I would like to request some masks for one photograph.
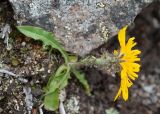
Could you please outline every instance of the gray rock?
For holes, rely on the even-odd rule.
[[[96,48],[105,42],[110,38],[117,34],[119,29],[133,21],[135,17],[140,11],[144,7],[148,4],[154,0],[9,0],[13,8],[18,25],[31,25],[43,27],[49,31],[54,32],[57,38],[61,40],[67,50],[73,53],[75,53],[81,56],[88,54],[91,50]]]

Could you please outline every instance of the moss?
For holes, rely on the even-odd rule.
[[[18,58],[17,58],[13,56],[11,59],[11,64],[14,66],[18,66],[20,62],[19,62]]]

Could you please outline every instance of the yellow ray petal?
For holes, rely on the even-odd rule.
[[[116,101],[121,94],[122,90],[121,92],[121,87],[118,91],[117,95],[115,96],[114,101]]]
[[[141,53],[141,51],[137,50],[132,50],[131,53],[133,55],[137,55]]]
[[[120,43],[121,48],[124,48],[125,46],[125,37],[126,39],[125,35],[126,37],[126,32],[127,26],[124,27],[124,28],[119,31],[118,35],[118,39]]]
[[[131,80],[129,78],[128,80],[128,87],[131,87],[133,84]]]
[[[125,70],[122,70],[121,73],[121,84],[122,96],[125,101],[128,99],[128,79],[127,74]]]
[[[122,81],[122,96],[125,101],[128,100],[128,91],[127,80],[125,79],[123,80]]]
[[[130,50],[131,50],[131,49],[134,45],[133,46],[134,42],[133,40],[136,38],[134,37],[133,37],[129,39],[126,45],[126,48]]]

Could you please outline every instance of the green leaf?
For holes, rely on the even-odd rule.
[[[110,108],[106,110],[106,114],[119,114],[119,112],[114,108]]]
[[[69,77],[70,77],[70,68],[69,68],[65,65],[64,64],[62,65],[57,69],[56,73],[55,73],[51,76],[49,80],[46,88],[45,89],[44,104],[47,110],[51,110],[52,111],[57,109],[59,105],[59,98],[57,97],[58,91],[62,90],[63,88],[67,86]],[[56,102],[51,102],[50,100],[54,101],[53,100]],[[54,100],[53,98],[54,96]]]
[[[49,94],[53,92],[57,89],[62,89],[68,84],[68,80],[70,76],[70,68],[69,68],[65,65],[64,64],[62,65],[57,69],[56,73],[53,74],[50,78],[47,85],[46,90],[47,88],[46,94]]]
[[[88,95],[91,95],[91,92],[90,94],[91,90],[87,81],[85,78],[85,74],[73,68],[72,67],[72,72],[73,72],[75,76],[84,87]]]
[[[54,111],[58,109],[59,105],[59,91],[57,90],[45,96],[44,101],[44,105],[45,109],[52,111]]]
[[[32,26],[17,26],[18,30],[25,35],[32,38],[36,40],[41,40],[44,44],[44,45],[48,46],[52,46],[52,48],[54,48],[60,51],[64,58],[66,63],[68,63],[68,56],[66,52],[62,46],[59,42],[51,32],[48,32],[41,28]]]

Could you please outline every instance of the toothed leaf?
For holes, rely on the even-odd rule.
[[[46,95],[44,99],[44,105],[45,109],[52,111],[54,111],[58,109],[59,105],[59,91],[57,90],[51,93]]]
[[[73,68],[72,67],[72,72],[73,72],[75,76],[83,86],[85,89],[88,95],[92,94],[91,93],[90,94],[91,90],[87,81],[85,78],[85,77],[84,73],[81,72]]]
[[[63,56],[65,60],[65,62],[68,62],[68,56],[66,52],[65,52],[63,47],[60,43],[51,32],[48,32],[41,28],[32,26],[17,26],[18,30],[25,35],[32,38],[36,40],[41,40],[45,46],[51,46],[51,47],[56,49],[60,51]]]

